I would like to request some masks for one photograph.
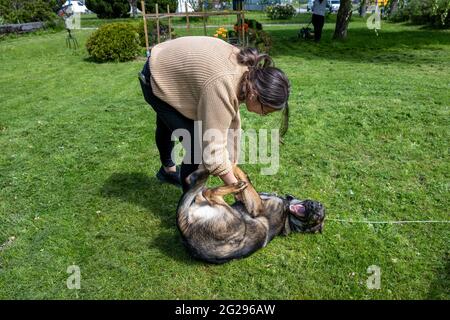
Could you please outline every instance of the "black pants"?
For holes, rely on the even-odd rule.
[[[322,31],[324,24],[325,17],[320,15],[313,14],[312,17],[312,23],[314,27],[314,39],[316,42],[320,41],[322,35]]]
[[[197,169],[199,164],[197,151],[197,159],[194,150],[200,150],[198,143],[194,138],[195,125],[194,121],[184,116],[171,106],[154,95],[151,87],[149,61],[147,60],[139,78],[145,101],[150,104],[156,113],[156,126],[155,137],[156,143],[160,156],[160,161],[163,166],[171,166],[175,165],[171,157],[175,142],[171,140],[172,134],[176,129],[185,129],[189,133],[190,141],[183,141],[183,137],[178,138],[182,142],[183,146],[190,155],[187,162],[183,161],[180,170],[180,175],[182,183],[183,192],[186,192],[188,188],[185,178]],[[197,142],[197,149],[193,147]]]

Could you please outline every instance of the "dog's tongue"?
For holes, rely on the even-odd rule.
[[[294,205],[290,205],[289,207],[291,211],[292,212],[296,215],[301,216],[299,217],[304,217],[305,213],[305,207],[303,205],[299,204],[292,204]]]

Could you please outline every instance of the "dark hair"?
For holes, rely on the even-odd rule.
[[[242,78],[240,86],[239,98],[241,101],[245,100],[248,94],[255,93],[262,104],[273,109],[283,110],[282,124],[280,130],[280,136],[283,137],[287,131],[289,115],[288,102],[290,90],[290,83],[283,71],[275,67],[272,58],[267,54],[261,54],[254,48],[245,48],[240,51],[237,58],[239,63],[249,67],[249,71],[245,72]]]

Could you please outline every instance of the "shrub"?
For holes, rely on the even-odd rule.
[[[270,53],[270,51],[272,47],[272,39],[270,35],[266,32],[262,30],[249,29],[249,45],[258,49],[259,53],[260,52]]]
[[[272,39],[270,35],[266,32],[262,30],[263,28],[261,23],[256,20],[252,19],[244,19],[243,29],[247,32],[248,38],[248,42],[249,46],[257,48],[260,52],[264,52],[269,53],[272,47]],[[234,31],[229,31],[228,34],[229,38],[236,38],[240,35],[237,34],[242,30],[241,24],[234,24]]]
[[[140,42],[139,35],[136,31],[136,27],[127,23],[111,23],[103,25],[89,37],[86,46],[88,53],[94,60],[99,62],[114,61],[127,61],[136,57],[140,52]]]
[[[246,23],[249,27],[249,28],[258,30],[262,30],[263,28],[261,23],[254,19],[244,19],[244,23]]]
[[[0,10],[3,21],[3,23],[22,23],[42,21],[43,22],[49,21],[57,19],[57,15],[53,10],[54,1],[44,0],[0,0]]]
[[[178,6],[178,1],[176,0],[145,0],[145,9],[146,13],[154,13],[156,12],[156,8],[155,4],[158,3],[159,11],[160,13],[165,12],[166,14],[167,10],[167,5],[169,5],[169,8],[170,12],[175,12]],[[141,2],[139,0],[139,5],[141,11],[142,9]]]
[[[449,26],[449,22],[450,0],[411,0],[409,3],[409,14],[411,22],[415,24],[429,24],[436,27]]]
[[[130,5],[128,0],[86,0],[86,6],[91,10],[96,13],[98,18],[102,19],[107,18],[124,18],[129,17]]]
[[[392,10],[388,10],[388,14],[389,20],[396,22],[408,20],[415,24],[427,24],[436,27],[450,27],[450,0],[411,0],[407,1],[403,0],[396,0],[397,10]],[[394,1],[392,0],[389,9],[391,9]]]
[[[282,19],[288,19],[292,18],[295,14],[296,10],[295,9],[292,5],[288,4],[277,4],[275,5],[266,7],[266,11],[267,15],[271,20]]]

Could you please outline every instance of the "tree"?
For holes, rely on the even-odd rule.
[[[399,0],[390,0],[388,6],[390,12],[392,13],[396,13],[398,11],[399,7]]]
[[[97,17],[101,19],[106,18],[120,18],[129,17],[130,5],[128,0],[86,0],[86,6],[91,10],[97,14]]]
[[[175,12],[178,6],[178,1],[176,0],[145,0],[145,9],[146,13],[155,13],[156,11],[156,2],[158,5],[158,9],[160,13],[165,12],[163,13],[167,12],[167,5],[169,5],[169,8],[170,12]],[[139,5],[141,10],[143,9],[139,0]]]
[[[42,21],[50,21],[58,18],[53,10],[54,5],[55,5],[54,1],[46,0],[0,0],[0,15],[4,22],[9,23],[22,23]]]
[[[352,13],[352,1],[350,0],[341,0],[339,10],[337,16],[335,30],[334,34],[333,39],[345,39],[347,36],[347,32],[348,24],[350,20]]]

